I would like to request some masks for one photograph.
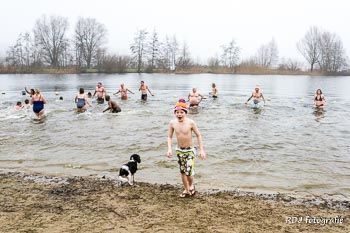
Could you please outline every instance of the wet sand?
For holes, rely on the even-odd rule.
[[[113,180],[99,177],[78,177],[64,178],[35,175],[27,175],[19,173],[1,173],[0,178],[0,232],[7,232],[350,232],[350,209],[349,202],[343,201],[330,203],[312,200],[296,202],[294,198],[281,195],[257,195],[246,193],[242,195],[236,192],[198,193],[193,197],[183,199],[179,198],[180,187],[168,185],[156,185],[144,183],[138,183],[134,186],[121,186]],[[298,217],[299,223],[294,223],[287,217]],[[322,218],[328,218],[328,222],[324,224],[318,221]]]

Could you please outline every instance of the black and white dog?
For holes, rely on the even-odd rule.
[[[134,174],[136,173],[137,169],[137,163],[141,163],[141,159],[139,155],[137,154],[132,154],[130,158],[130,161],[126,164],[122,165],[119,172],[119,180],[123,182],[127,182],[131,185],[135,184],[134,183]],[[132,181],[131,179],[132,177]]]

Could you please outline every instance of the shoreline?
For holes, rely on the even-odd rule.
[[[165,184],[153,184],[137,182],[135,186],[121,186],[112,179],[93,176],[87,177],[56,177],[39,174],[28,174],[17,172],[6,172],[0,171],[0,227],[7,232],[29,231],[34,232],[91,232],[167,232],[171,231],[198,232],[295,232],[303,231],[314,232],[350,232],[350,206],[349,201],[337,200],[298,199],[284,194],[261,194],[252,192],[232,191],[216,191],[210,190],[198,193],[193,197],[183,199],[179,197],[182,187]]]
[[[103,71],[98,71],[97,69],[85,70],[78,70],[75,68],[63,67],[61,68],[48,68],[36,69],[36,68],[24,70],[12,68],[4,69],[0,69],[0,74],[34,74],[63,74],[89,74],[93,75],[98,74],[155,74],[173,74],[180,75],[203,74],[213,74],[242,75],[252,75],[256,76],[267,75],[275,75],[298,76],[321,76],[325,77],[334,76],[350,76],[350,72],[326,73],[327,72],[315,71],[312,72],[308,71],[291,71],[285,70],[263,69],[253,70],[245,69],[232,70],[222,69],[210,69],[206,68],[189,70],[177,70],[173,71],[161,70],[155,70],[151,72],[144,71],[139,73],[134,70],[126,70],[122,72],[113,71],[109,72]]]

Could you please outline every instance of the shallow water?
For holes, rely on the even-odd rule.
[[[197,87],[201,93],[208,96],[212,81],[217,84],[219,91],[219,98],[215,100],[209,98],[203,101],[197,114],[190,114],[189,117],[195,120],[202,134],[208,159],[204,161],[197,160],[196,169],[196,181],[201,189],[236,189],[273,192],[304,193],[338,195],[348,199],[350,195],[350,125],[349,121],[350,105],[350,96],[346,88],[350,86],[350,77],[267,76],[231,75],[167,75],[163,74],[149,75],[126,74],[128,75],[0,75],[0,92],[5,94],[0,94],[0,169],[30,172],[40,172],[55,175],[101,175],[116,176],[121,165],[126,162],[132,153],[139,153],[142,158],[140,169],[136,175],[136,180],[158,183],[180,183],[176,159],[167,159],[165,155],[167,150],[167,128],[169,121],[173,117],[172,108],[178,98],[187,96],[191,87]],[[109,93],[115,92],[120,83],[125,83],[128,88],[136,93],[125,102],[113,97],[121,106],[122,112],[117,114],[101,113],[107,106],[94,103],[87,113],[78,114],[74,112],[74,98],[79,86],[92,93],[97,81],[102,81]],[[32,88],[40,88],[49,102],[45,106],[47,117],[42,121],[35,121],[32,111],[14,111],[13,107],[18,100],[23,101],[26,97],[20,93],[26,85]],[[267,102],[263,109],[257,111],[245,106],[244,103],[257,83],[261,85]],[[315,111],[312,105],[313,95],[316,88],[322,88],[328,104],[325,111]],[[145,103],[139,101],[138,84],[143,79],[155,95]],[[58,100],[59,96],[63,96],[63,101]]]

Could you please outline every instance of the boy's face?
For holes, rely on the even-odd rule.
[[[185,111],[180,109],[181,110],[176,110],[175,113],[175,115],[179,122],[181,122],[185,119],[186,115],[186,112]]]

